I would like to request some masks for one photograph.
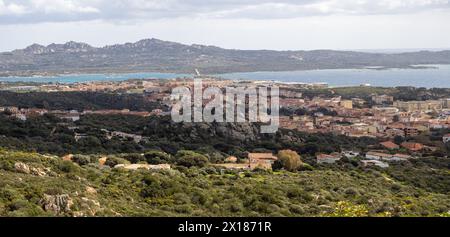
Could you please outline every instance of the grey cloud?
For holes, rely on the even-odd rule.
[[[450,7],[450,0],[276,0],[218,0],[214,1],[208,0],[0,0],[0,24],[34,23],[39,22],[54,22],[100,20],[111,21],[125,21],[147,19],[160,19],[182,17],[225,18],[266,19],[289,18],[295,18],[309,16],[341,14],[346,15],[393,14],[410,13],[433,10],[449,11]]]

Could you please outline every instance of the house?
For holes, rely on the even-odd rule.
[[[59,118],[61,119],[70,121],[75,122],[79,120],[80,120],[80,118],[79,114],[63,114],[65,115],[60,115]]]
[[[394,107],[371,107],[378,112],[380,112],[386,114],[394,114],[399,112],[399,109],[398,109]]]
[[[344,151],[343,150],[342,155],[348,158],[353,158],[360,155],[360,153],[355,151]]]
[[[49,112],[47,111],[49,110],[43,109],[31,108],[29,109],[21,109],[22,112],[28,116],[41,116]]]
[[[443,136],[443,142],[446,143],[450,142],[450,134],[447,134]]]
[[[79,142],[78,141],[80,140],[88,137],[88,135],[83,133],[75,133],[74,136],[75,141]]]
[[[388,161],[407,161],[407,160],[412,158],[411,156],[403,154],[399,154],[399,153],[394,155],[378,152],[372,151],[366,153],[366,157],[365,158],[369,160],[376,160],[381,161],[379,160]]]
[[[411,112],[416,111],[438,110],[442,109],[442,102],[437,100],[430,100],[426,101],[395,101],[394,103],[394,107],[396,107],[403,111]]]
[[[27,119],[26,115],[21,113],[14,113],[16,114],[12,114],[11,117],[15,118],[22,121],[26,121]]]
[[[290,90],[287,88],[283,88],[279,90],[280,97],[291,98],[300,98],[302,97],[302,93],[301,93],[294,91]]]
[[[362,105],[366,103],[367,102],[363,99],[359,98],[352,98],[352,100],[353,104],[360,105]]]
[[[131,139],[136,143],[138,143],[142,141],[143,137],[140,135],[126,133],[124,132],[114,131],[109,135],[112,137],[118,137],[124,139]]]
[[[380,152],[370,151],[366,153],[365,158],[369,160],[384,160],[389,159],[393,156],[390,154],[382,153]]]
[[[420,134],[420,132],[418,128],[411,127],[407,127],[404,129],[405,135],[406,136],[416,136]]]
[[[152,109],[151,115],[157,115],[157,116],[162,114],[163,112],[163,110],[159,109],[154,109],[153,111]]]
[[[415,151],[419,151],[423,149],[424,149],[424,145],[419,143],[405,142],[401,144],[402,147],[407,149],[407,150],[415,152]]]
[[[394,98],[393,96],[385,95],[372,95],[372,101],[376,104],[381,104],[392,103],[394,102]]]
[[[257,168],[266,169],[272,169],[272,166],[275,161],[279,159],[271,153],[249,153],[248,156],[249,168],[252,170]]]
[[[353,109],[353,101],[351,100],[341,100],[340,102],[340,106],[347,109]]]
[[[317,162],[318,164],[322,164],[326,163],[328,164],[332,164],[341,159],[341,158],[340,154],[333,153],[329,155],[327,154],[318,154],[316,157]]]
[[[20,111],[18,107],[14,107],[10,106],[11,107],[5,107],[4,110],[6,112],[13,114],[19,113]]]
[[[389,128],[385,130],[385,132],[386,136],[390,137],[394,137],[399,136],[404,137],[405,135],[405,134],[404,130],[395,128]]]
[[[400,146],[390,141],[388,141],[380,143],[380,145],[386,148],[391,150],[395,149],[399,149],[400,147]]]
[[[390,165],[386,163],[381,161],[375,160],[361,160],[361,162],[364,167],[377,166],[383,168],[388,168],[389,166]]]
[[[412,159],[412,156],[405,154],[394,154],[390,160],[393,161],[408,161],[406,160]]]

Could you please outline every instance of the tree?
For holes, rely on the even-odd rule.
[[[195,166],[198,167],[204,167],[208,162],[209,161],[207,157],[201,154],[192,151],[182,150],[176,154],[177,160],[177,164],[182,166],[189,167]]]
[[[300,157],[297,152],[290,150],[280,150],[277,155],[278,159],[276,163],[277,168],[284,168],[284,169],[292,172],[298,170],[302,164]]]
[[[86,147],[90,147],[88,148],[95,147],[101,147],[102,143],[101,143],[100,139],[94,136],[87,136],[86,138],[80,139],[78,143],[83,146]]]
[[[155,150],[151,150],[151,151],[146,152],[144,156],[148,164],[164,164],[171,163],[172,161],[172,157],[168,154],[164,152]]]
[[[134,164],[136,164],[142,161],[145,161],[145,158],[140,154],[134,153],[130,153],[132,154],[127,154],[123,156],[123,158]]]
[[[445,145],[447,152],[450,153],[450,142],[447,142]]]
[[[71,161],[63,161],[58,165],[58,169],[62,171],[63,172],[68,173],[72,173],[79,172],[80,169]]]
[[[129,164],[129,161],[126,160],[121,158],[115,157],[108,157],[104,165],[109,166],[112,168],[114,168],[116,165],[121,164]]]
[[[399,145],[405,141],[405,139],[401,136],[395,136],[394,139],[394,143],[395,143]]]
[[[72,161],[76,163],[81,166],[84,165],[86,165],[90,163],[91,161],[90,157],[85,155],[74,155],[72,159]]]
[[[310,142],[303,145],[300,145],[299,150],[302,154],[306,154],[315,155],[318,151],[319,153],[319,146],[315,143]]]
[[[393,120],[393,122],[399,122],[400,120],[400,116],[398,115],[394,115]]]

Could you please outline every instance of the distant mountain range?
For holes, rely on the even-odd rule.
[[[52,44],[45,46],[34,44],[26,48],[9,52],[0,53],[0,76],[21,76],[55,74],[72,73],[145,72],[164,72],[193,73],[196,68],[205,73],[249,72],[254,71],[276,71],[326,69],[360,68],[371,67],[398,68],[415,67],[412,65],[443,64],[450,64],[450,50],[438,51],[425,51],[401,53],[373,53],[346,51],[322,50],[300,51],[246,50],[225,49],[213,46],[197,45],[187,45],[155,39],[146,39],[133,43],[119,44],[97,48],[84,43],[70,42],[63,44]]]

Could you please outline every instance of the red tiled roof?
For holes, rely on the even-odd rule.
[[[401,146],[409,150],[414,151],[418,151],[423,149],[425,145],[418,143],[405,142],[401,144]]]
[[[398,145],[390,141],[386,141],[386,142],[379,143],[384,147],[385,147],[389,149],[398,149],[399,147]]]

